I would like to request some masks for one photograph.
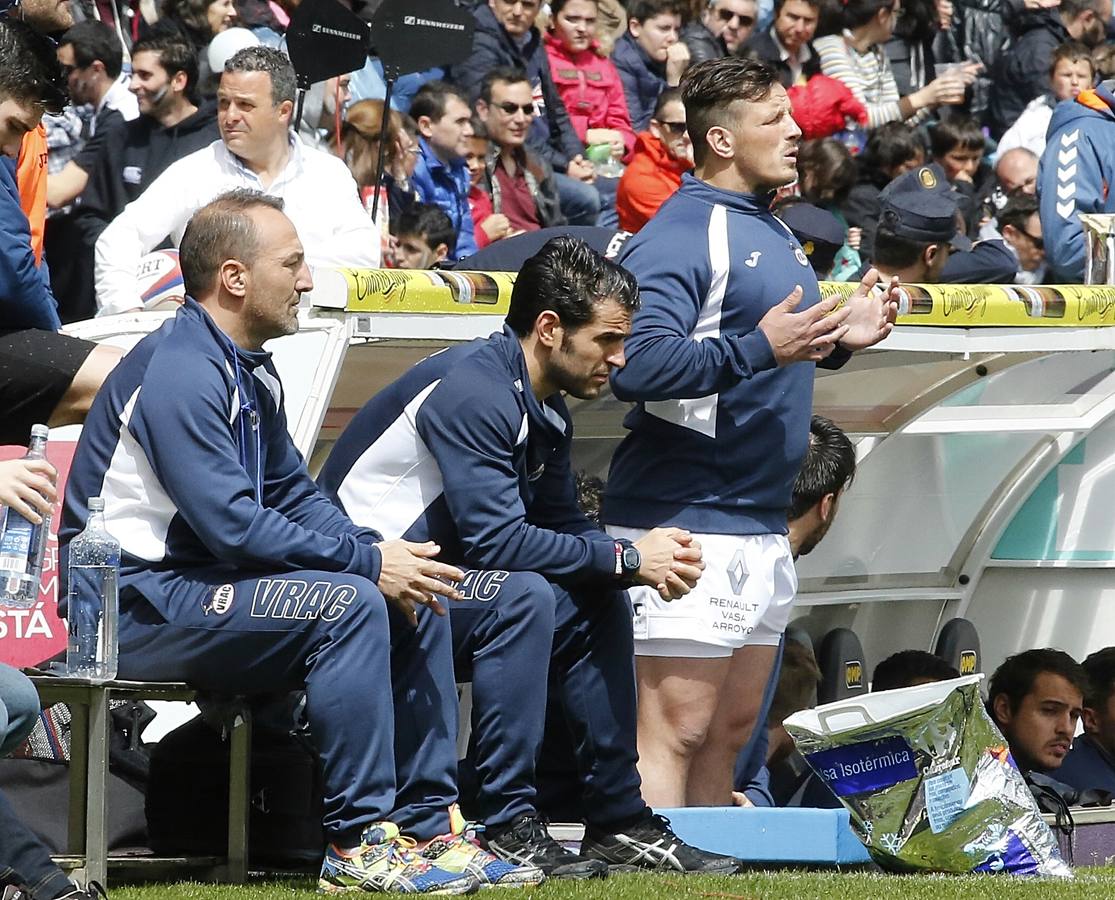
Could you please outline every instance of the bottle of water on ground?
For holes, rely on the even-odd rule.
[[[50,517],[36,525],[11,508],[4,508],[0,522],[0,606],[30,609],[38,599],[45,544],[50,528]],[[46,425],[33,425],[26,459],[45,459],[48,430]]]
[[[68,594],[68,634],[66,669],[68,675],[95,680],[110,680],[116,676],[118,653],[117,623],[118,619],[118,573],[120,561],[120,545],[106,530],[104,519],[104,500],[98,496],[88,500],[89,514],[86,527],[69,545]]]

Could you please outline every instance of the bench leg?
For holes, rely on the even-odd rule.
[[[106,804],[109,745],[109,724],[108,691],[104,689],[96,689],[90,704],[89,717],[87,769],[85,855],[85,881],[97,880],[103,885],[107,883],[107,808]]]
[[[71,731],[67,851],[71,854],[84,856],[86,851],[86,804],[89,764],[88,756],[89,728],[89,707],[83,703],[69,702],[71,721]],[[76,871],[76,877],[85,880],[84,865]]]
[[[251,731],[251,711],[246,704],[234,715],[230,738],[229,798],[228,819],[228,841],[226,875],[228,881],[234,883],[245,883],[247,879],[249,830],[250,795]]]

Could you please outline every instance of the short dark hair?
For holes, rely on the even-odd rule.
[[[99,60],[103,64],[107,77],[114,79],[118,77],[122,71],[123,47],[114,29],[104,23],[94,20],[86,20],[71,26],[62,36],[59,42],[59,47],[69,45],[73,48],[75,67],[84,68]]]
[[[282,199],[252,189],[238,188],[222,194],[195,212],[188,223],[179,247],[179,261],[186,293],[195,298],[212,289],[220,266],[226,259],[237,259],[250,267],[260,250],[256,226],[247,213],[253,208],[266,207],[282,212],[284,203]]]
[[[882,691],[908,687],[920,682],[933,681],[943,681],[959,677],[960,673],[950,664],[937,655],[921,650],[909,649],[897,652],[878,663],[874,669],[872,681],[872,691]]]
[[[1115,647],[1107,647],[1090,654],[1081,665],[1088,678],[1088,689],[1085,693],[1085,705],[1093,709],[1102,709],[1115,691]]]
[[[1025,231],[1027,221],[1035,214],[1039,214],[1039,203],[1036,196],[1019,190],[1011,193],[1002,209],[996,215],[996,220],[1000,230],[1009,224],[1020,231]]]
[[[406,235],[419,236],[432,250],[443,243],[450,251],[456,246],[457,234],[450,217],[436,204],[415,203],[397,218],[393,230],[396,235]]]
[[[876,231],[871,262],[875,263],[887,269],[899,269],[914,265],[921,259],[925,251],[932,245],[945,242],[915,240],[898,235],[887,226],[880,224]]]
[[[638,285],[634,276],[626,269],[604,258],[582,240],[568,236],[559,236],[548,241],[541,250],[523,264],[512,291],[506,323],[520,338],[530,334],[539,315],[547,309],[555,312],[566,329],[573,330],[590,322],[594,318],[596,305],[606,299],[613,299],[629,310],[637,310],[639,303]]]
[[[930,132],[930,146],[934,159],[938,159],[957,148],[982,151],[986,145],[985,138],[978,122],[970,116],[955,116],[937,122]]]
[[[817,31],[817,37],[840,33],[844,29],[854,29],[867,23],[882,9],[887,9],[893,6],[895,0],[847,0],[847,2],[827,2],[822,5]]]
[[[10,99],[22,105],[37,106],[50,113],[60,113],[68,101],[65,76],[57,59],[56,46],[52,40],[36,32],[23,22],[8,16],[0,16],[0,100]]]
[[[737,101],[752,102],[766,100],[778,78],[776,70],[767,63],[750,58],[728,57],[700,62],[689,68],[681,80],[682,97],[687,116],[687,127],[694,150],[694,159],[699,165],[704,159],[708,150],[705,138],[710,128],[724,123],[733,113],[730,106]]]
[[[480,139],[486,141],[490,141],[490,135],[486,123],[477,115],[473,115],[471,122],[472,128],[472,133],[471,138]]]
[[[1084,43],[1069,40],[1059,45],[1054,50],[1050,62],[1049,74],[1052,76],[1057,64],[1063,61],[1078,62],[1087,62],[1094,76],[1097,68],[1090,49]]]
[[[854,446],[842,429],[826,417],[815,414],[811,417],[808,445],[794,485],[788,519],[798,519],[828,494],[836,494],[850,485],[855,475],[856,463]]]
[[[925,152],[925,145],[918,131],[912,126],[900,121],[886,123],[871,131],[859,161],[861,172],[873,175],[872,180],[878,180],[877,173],[885,173],[882,183],[890,180],[892,172],[898,167]]]
[[[197,100],[195,93],[199,76],[199,67],[198,54],[193,44],[180,34],[168,33],[164,34],[154,34],[135,43],[132,48],[132,58],[142,52],[149,52],[158,55],[159,64],[172,79],[178,72],[184,72],[187,80],[186,95],[192,102]]]
[[[684,0],[632,0],[627,7],[627,20],[635,20],[642,23],[653,17],[664,14],[683,15],[687,12]]]
[[[1000,695],[1005,695],[1012,714],[1018,710],[1024,698],[1029,694],[1038,675],[1045,673],[1055,674],[1068,681],[1084,695],[1088,694],[1089,686],[1086,670],[1068,654],[1061,650],[1049,648],[1027,650],[1009,657],[995,670],[990,679],[988,692],[989,706],[994,717],[993,707],[995,699]]]
[[[524,82],[529,84],[530,80],[525,70],[519,67],[511,66],[500,66],[487,71],[481,82],[479,97],[486,103],[491,103],[493,84],[500,83],[516,84]]]
[[[666,106],[675,101],[682,102],[682,96],[680,88],[676,87],[668,87],[659,94],[653,113],[653,118],[658,121],[662,121],[661,117],[664,113]]]
[[[226,61],[223,71],[227,73],[256,72],[265,72],[270,76],[271,82],[272,103],[275,107],[288,100],[294,102],[296,94],[297,84],[295,71],[289,58],[280,50],[262,45],[254,45],[240,49]]]
[[[467,98],[458,88],[443,81],[436,80],[425,83],[414,95],[409,110],[409,115],[416,121],[424,115],[434,122],[439,121],[445,114],[448,97],[456,97],[468,107]]]
[[[814,9],[819,11],[823,4],[823,0],[804,0],[804,2]],[[774,0],[773,9],[776,14],[781,10],[786,0]]]

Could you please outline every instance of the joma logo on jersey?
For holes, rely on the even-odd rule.
[[[481,602],[490,602],[496,598],[510,572],[499,570],[468,570],[458,586],[461,600],[465,600]]]
[[[336,621],[348,608],[356,597],[358,592],[355,586],[347,584],[335,584],[325,581],[308,582],[295,579],[265,579],[258,579],[252,602],[251,616],[255,618],[288,619],[308,619],[319,618],[325,621]]]
[[[961,653],[959,670],[961,675],[970,675],[976,673],[977,657],[976,651],[966,650]]]

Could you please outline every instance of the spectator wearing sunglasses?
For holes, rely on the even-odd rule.
[[[526,71],[502,66],[488,73],[481,84],[480,95],[476,102],[476,113],[486,129],[491,143],[482,183],[492,202],[491,213],[504,215],[513,231],[534,231],[546,227],[567,224],[561,210],[553,170],[545,160],[527,149],[526,141],[535,112],[531,87]]]
[[[621,229],[634,233],[641,229],[667,199],[680,187],[682,175],[693,167],[692,145],[687,130],[685,110],[679,88],[669,88],[661,94],[648,130],[639,134],[633,154],[620,181],[617,194],[617,210]]]
[[[660,95],[667,87],[677,87],[690,61],[689,48],[679,40],[683,5],[682,0],[633,0],[628,5],[628,31],[617,41],[613,54],[613,60],[622,80],[630,118],[636,131],[646,130]]]
[[[684,28],[680,37],[689,49],[691,63],[720,58],[736,53],[750,37],[759,11],[755,0],[708,0],[708,4],[700,16]]]
[[[754,32],[747,41],[746,50],[759,59],[773,66],[777,72],[781,83],[787,88],[805,83],[820,70],[819,60],[812,46],[812,40],[816,31],[820,13],[820,0],[776,0],[774,8],[774,21],[770,28]]]

